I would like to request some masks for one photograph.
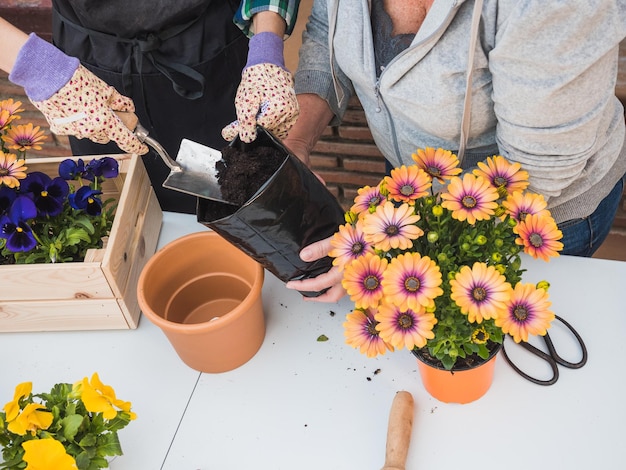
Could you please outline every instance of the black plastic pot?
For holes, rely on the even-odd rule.
[[[258,138],[251,143],[244,143],[238,137],[229,144],[242,152],[252,151],[258,146],[269,146],[279,150],[285,156],[282,164],[253,196],[240,207],[199,197],[197,207],[197,221],[219,233],[228,241],[253,258],[282,281],[299,280],[317,276],[328,271],[332,264],[332,259],[328,257],[309,263],[302,261],[298,255],[302,248],[332,235],[344,221],[344,212],[336,199],[313,173],[274,136],[262,127],[258,127]],[[304,296],[315,297],[323,292],[301,292]]]

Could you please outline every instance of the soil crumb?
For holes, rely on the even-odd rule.
[[[222,149],[222,159],[216,163],[218,183],[220,184],[223,199],[241,206],[247,202],[275,172],[280,167],[286,156],[276,148],[265,146],[260,146],[244,151],[229,146]]]

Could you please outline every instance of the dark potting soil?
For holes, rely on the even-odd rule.
[[[222,150],[222,159],[216,163],[217,175],[223,199],[241,206],[251,198],[276,171],[285,159],[284,153],[274,147],[258,146],[244,151],[228,146]]]
[[[453,370],[460,371],[471,369],[476,367],[486,362],[486,361],[476,354],[468,355],[464,358],[459,357],[456,362]],[[444,369],[443,363],[438,359],[430,354],[427,348],[423,348],[418,350],[412,350],[411,352],[417,357],[427,364],[440,369]],[[495,350],[500,348],[501,344],[488,340],[487,347],[490,352],[490,359],[493,355]]]

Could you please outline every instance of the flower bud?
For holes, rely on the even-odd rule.
[[[439,263],[443,263],[447,261],[448,260],[448,256],[445,253],[441,252],[437,254],[437,259]]]
[[[491,256],[491,258],[494,262],[499,263],[502,259],[502,254],[498,252],[493,252]]]
[[[495,264],[495,268],[500,274],[504,275],[506,271],[506,267],[502,264],[497,264],[496,266]]]
[[[346,223],[353,225],[357,222],[358,218],[358,215],[355,213],[351,211],[347,211],[344,216]]]
[[[432,231],[427,234],[427,239],[429,243],[434,243],[439,239],[439,235],[438,232],[434,231]]]
[[[495,217],[501,217],[506,213],[506,209],[502,206],[500,205],[495,209],[494,213]]]
[[[437,204],[438,205],[433,206],[432,210],[432,214],[436,217],[441,217],[443,214],[443,209],[441,205]]]
[[[476,237],[474,241],[477,245],[481,246],[486,244],[488,240],[486,236],[481,234]]]
[[[470,251],[471,247],[470,243],[466,242],[462,244],[461,245],[461,250],[464,251]]]
[[[494,240],[494,246],[498,248],[500,248],[504,245],[504,241],[500,238],[498,238]]]
[[[546,291],[548,291],[550,284],[548,281],[544,280],[537,282],[536,287],[539,289],[543,289]]]

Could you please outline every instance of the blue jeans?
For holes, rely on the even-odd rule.
[[[565,255],[571,255],[585,257],[591,257],[604,241],[609,233],[623,193],[624,183],[624,179],[622,177],[611,191],[600,203],[594,212],[590,215],[584,218],[574,219],[564,222],[558,225],[563,234],[561,241],[564,247],[560,254]]]

